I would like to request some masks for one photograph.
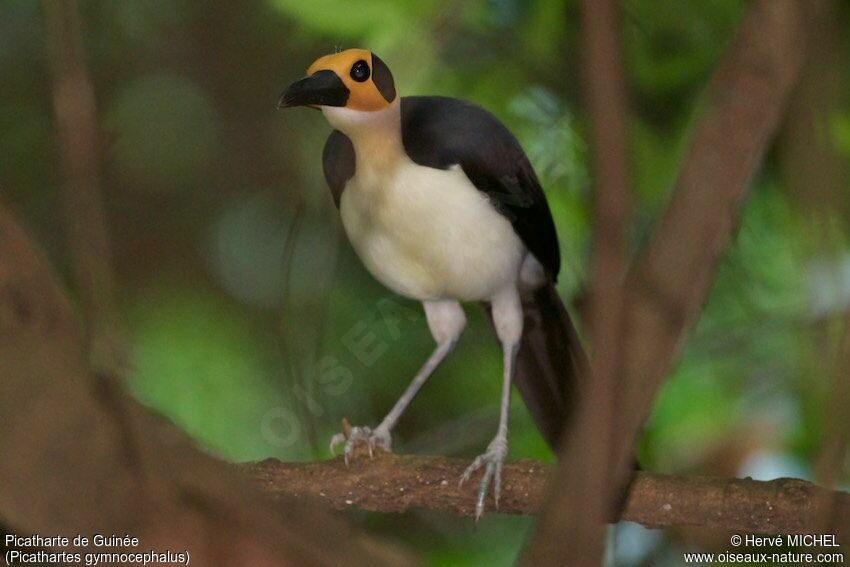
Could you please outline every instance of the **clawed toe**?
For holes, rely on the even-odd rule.
[[[344,443],[344,448],[343,453],[345,465],[349,466],[349,457],[358,443],[365,443],[368,449],[370,458],[374,457],[374,450],[377,446],[387,451],[391,451],[391,437],[388,431],[380,426],[373,431],[368,427],[353,427],[345,420],[343,420],[343,432],[335,434],[330,441],[330,453],[335,456],[335,450],[338,445]]]
[[[484,513],[487,494],[492,481],[495,507],[498,509],[501,490],[501,476],[503,464],[507,451],[507,444],[503,439],[497,438],[489,446],[487,452],[477,457],[466,469],[460,479],[460,485],[469,480],[474,473],[483,466],[484,470],[479,486],[476,502],[475,519],[477,523]]]

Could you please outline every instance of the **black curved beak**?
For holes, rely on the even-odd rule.
[[[277,109],[299,106],[335,106],[340,107],[345,106],[349,96],[349,91],[340,78],[331,70],[321,70],[294,83],[279,97]]]

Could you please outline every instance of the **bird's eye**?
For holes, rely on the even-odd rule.
[[[351,67],[350,75],[352,79],[358,82],[364,82],[369,78],[370,74],[370,70],[368,65],[365,60],[359,60]]]

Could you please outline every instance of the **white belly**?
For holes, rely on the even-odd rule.
[[[460,169],[443,170],[421,167],[406,158],[388,173],[360,172],[350,180],[342,195],[340,209],[344,228],[358,255],[373,276],[396,293],[420,300],[441,299],[486,300],[507,286],[516,285],[525,248],[508,220],[496,211],[484,194],[476,189]]]

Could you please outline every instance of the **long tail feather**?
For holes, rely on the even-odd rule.
[[[522,300],[525,319],[523,335],[517,361],[515,383],[538,428],[553,450],[558,448],[566,424],[573,416],[577,401],[581,373],[587,364],[586,356],[573,323],[553,284],[547,284],[533,292]]]

